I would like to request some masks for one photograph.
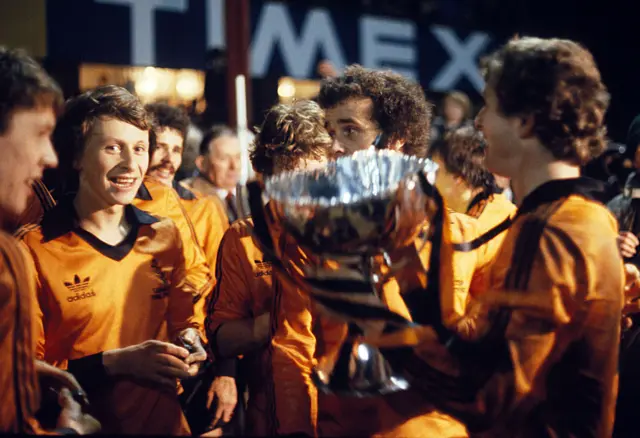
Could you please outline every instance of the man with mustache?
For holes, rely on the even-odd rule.
[[[176,191],[192,222],[197,239],[203,249],[211,271],[215,276],[216,259],[222,236],[228,227],[228,223],[223,207],[215,197],[207,197],[184,185],[175,180],[175,175],[182,163],[186,134],[189,124],[188,115],[181,109],[161,103],[147,105],[146,109],[154,119],[154,129],[156,133],[156,144],[151,153],[150,165],[147,175],[151,176],[166,186],[171,187]]]

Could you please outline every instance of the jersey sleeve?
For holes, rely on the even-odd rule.
[[[177,242],[175,263],[173,267],[168,306],[167,313],[167,318],[169,339],[174,340],[180,332],[187,328],[194,328],[203,333],[203,326],[201,318],[197,315],[194,305],[194,300],[198,298],[198,291],[194,289],[193,285],[190,280],[184,251],[183,250],[184,242],[178,230],[172,222],[168,222],[173,228],[175,241]]]
[[[33,285],[23,251],[10,236],[4,234],[0,235],[0,348],[3,358],[3,364],[0,368],[0,405],[0,433],[34,434],[43,432],[35,417],[40,401],[40,394],[34,362],[34,345],[31,321],[33,298]]]
[[[209,302],[206,323],[207,336],[211,339],[220,325],[226,321],[251,318],[251,296],[250,285],[247,279],[251,277],[252,273],[247,271],[243,262],[247,257],[240,240],[239,233],[232,228],[226,231],[220,244],[216,271],[216,286]]]
[[[194,225],[196,235],[204,253],[208,265],[214,276],[217,276],[216,270],[217,266],[217,258],[222,238],[229,226],[226,216],[220,215],[213,198],[202,197],[196,201],[189,211],[189,215]],[[205,301],[207,297],[204,297]]]
[[[166,196],[166,211],[177,227],[182,241],[184,272],[184,280],[194,292],[194,299],[192,305],[194,308],[196,319],[200,326],[204,326],[205,312],[205,297],[209,295],[214,285],[214,280],[205,258],[204,253],[197,240],[193,224],[189,218],[177,194],[172,190],[168,190]]]
[[[316,340],[313,331],[313,316],[310,299],[296,288],[286,286],[276,281],[274,305],[276,307],[272,313],[272,362],[275,406],[279,435],[303,433],[312,436],[316,436],[317,414],[317,390],[311,380],[311,373],[314,365],[315,345]]]

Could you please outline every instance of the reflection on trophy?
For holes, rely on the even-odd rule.
[[[428,281],[436,284],[440,274],[438,264],[421,261],[418,255],[421,245],[434,244],[434,237],[441,237],[444,210],[441,197],[432,185],[438,166],[429,160],[410,157],[394,151],[369,149],[336,160],[320,171],[299,171],[287,172],[267,179],[263,186],[256,182],[248,184],[250,205],[254,223],[254,234],[265,252],[270,253],[276,261],[273,266],[283,273],[299,288],[310,295],[327,316],[349,322],[346,337],[335,359],[318,363],[313,378],[320,390],[360,395],[375,395],[408,389],[408,382],[398,374],[376,346],[411,347],[419,343],[424,331],[425,320],[410,309],[430,304],[405,302],[404,284],[396,285],[394,297],[389,293],[388,280],[402,270],[411,270],[416,286],[423,292]],[[286,240],[294,240],[299,255],[293,256],[287,249]],[[439,305],[437,291],[431,301],[437,312]]]

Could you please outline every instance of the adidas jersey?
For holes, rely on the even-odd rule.
[[[192,303],[198,292],[187,279],[181,236],[175,224],[169,219],[158,219],[130,205],[125,210],[129,222],[134,226],[128,237],[120,245],[110,246],[76,226],[71,198],[66,198],[45,214],[41,225],[28,227],[21,232],[21,237],[33,259],[37,278],[37,357],[61,368],[70,368],[73,361],[106,351],[138,344],[151,339],[173,342],[179,332],[188,327],[201,328]],[[95,415],[103,423],[103,431],[109,433],[140,434],[184,433],[188,430],[176,395],[123,377],[113,381],[101,382],[89,393]]]
[[[174,190],[146,176],[133,202],[134,206],[159,218],[167,218],[172,220],[176,225],[181,237],[186,270],[186,281],[194,292],[194,302],[196,306],[196,314],[200,324],[204,325],[204,297],[210,294],[214,283],[202,249],[198,243],[193,225]],[[50,192],[41,181],[33,183],[34,195],[27,210],[28,215],[23,216],[19,225],[38,224],[44,212],[51,210],[56,204],[55,194]]]
[[[206,323],[207,336],[213,340],[218,327],[229,321],[254,318],[271,311],[274,294],[273,288],[271,263],[254,243],[251,233],[252,223],[251,219],[235,221],[225,233],[221,243],[216,271],[217,282],[208,307]],[[244,356],[242,361],[244,378],[247,382],[250,396],[246,416],[247,433],[252,436],[266,436],[272,434],[272,413],[273,405],[269,391],[270,383],[273,377],[273,371],[269,360],[271,355],[267,348],[262,348]]]

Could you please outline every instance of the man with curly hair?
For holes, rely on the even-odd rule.
[[[279,345],[267,346],[270,336],[272,310],[275,298],[299,293],[273,276],[270,259],[258,248],[252,237],[253,221],[249,218],[235,221],[224,235],[220,248],[217,269],[217,284],[209,306],[206,324],[208,338],[217,359],[227,361],[220,366],[227,370],[227,375],[217,378],[216,386],[226,388],[220,401],[232,410],[237,400],[235,381],[235,357],[243,355],[238,375],[238,383],[246,382],[249,392],[247,412],[246,431],[250,436],[272,436],[278,433],[278,425],[286,426],[287,422],[295,422],[308,411],[305,406],[292,404],[293,400],[285,396],[280,398],[282,386],[299,377],[295,367]],[[278,104],[269,110],[254,142],[250,157],[253,168],[260,177],[266,177],[290,170],[309,170],[326,165],[332,141],[324,126],[324,113],[313,101],[298,101],[291,105]],[[230,421],[228,415],[221,420]]]
[[[399,150],[409,155],[424,156],[427,148],[430,129],[431,110],[420,85],[398,74],[388,71],[379,71],[364,68],[358,65],[353,65],[346,68],[343,75],[325,79],[322,84],[318,99],[319,105],[326,110],[327,129],[334,138],[333,152],[335,156],[349,155],[358,150],[365,149],[377,142],[377,147]]]
[[[580,436],[611,437],[617,390],[617,366],[624,279],[621,259],[616,246],[617,226],[614,218],[599,201],[599,184],[580,177],[580,166],[604,150],[604,118],[610,98],[591,54],[576,42],[558,39],[521,38],[512,40],[487,59],[486,68],[485,104],[477,119],[488,143],[486,163],[490,171],[512,178],[516,196],[523,201],[491,269],[489,289],[479,297],[491,321],[475,341],[463,341],[455,335],[421,346],[405,365],[415,388],[420,388],[425,399],[465,422],[470,433],[496,437]],[[461,360],[463,379],[458,380],[448,371],[431,366],[431,354],[445,345]]]

